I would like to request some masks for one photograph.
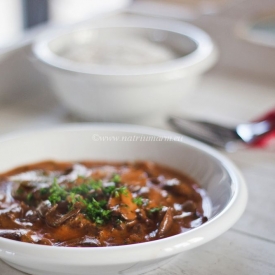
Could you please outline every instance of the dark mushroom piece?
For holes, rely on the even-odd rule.
[[[60,215],[57,210],[58,206],[56,203],[47,213],[46,212],[45,219],[47,224],[52,227],[57,227],[63,224],[64,223],[69,219],[75,216],[80,213],[81,209],[80,208],[76,208],[70,211],[66,214],[64,215]]]
[[[31,243],[37,243],[47,245],[52,245],[51,241],[45,238],[36,238],[36,236],[34,232],[30,230],[22,229],[1,229],[0,232],[0,237],[2,237],[13,240],[26,242]]]
[[[182,204],[182,209],[184,212],[188,212],[195,213],[197,209],[196,204],[191,200],[187,200],[186,202]]]
[[[39,220],[40,216],[38,212],[34,210],[31,210],[31,209],[27,211],[24,217],[23,221],[25,220],[27,222],[33,223]]]
[[[141,221],[144,221],[148,218],[144,209],[141,209],[139,208],[135,210],[136,216],[137,214],[137,219]]]
[[[25,234],[22,234],[20,241],[30,243],[40,244],[47,245],[52,245],[52,243],[49,239],[45,238],[41,238],[41,236],[39,236],[33,231],[29,230],[28,232],[27,230]]]
[[[165,177],[162,175],[155,177],[151,177],[150,179],[151,183],[155,184],[156,185],[163,184],[165,181]]]
[[[172,228],[173,222],[173,212],[172,208],[167,208],[166,212],[158,228],[157,236],[160,238],[164,237],[170,230]]]
[[[171,192],[175,195],[187,197],[187,198],[192,197],[192,196],[194,193],[194,189],[189,185],[185,183],[178,180],[179,179],[174,178],[166,181],[163,187],[167,190]]]
[[[96,247],[100,246],[100,242],[95,238],[88,236],[84,236],[86,237],[77,238],[65,241],[57,244],[57,246],[74,247]]]
[[[51,206],[51,202],[48,200],[44,200],[46,201],[42,201],[38,206],[37,209],[36,209],[39,215],[44,218],[45,217],[47,212],[50,210]]]
[[[28,232],[28,230],[20,229],[10,230],[12,229],[1,229],[0,232],[0,237],[2,237],[14,240],[20,241],[22,236],[27,234]]]

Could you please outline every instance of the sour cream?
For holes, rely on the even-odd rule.
[[[178,57],[178,54],[171,48],[169,46],[162,43],[157,43],[146,38],[134,35],[132,36],[127,36],[127,39],[119,39],[93,41],[93,43],[84,43],[76,46],[75,44],[68,47],[59,53],[63,57],[72,61],[80,63],[98,65],[125,66],[139,66],[160,63],[172,60]]]

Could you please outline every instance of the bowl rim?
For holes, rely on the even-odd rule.
[[[91,265],[106,265],[121,264],[133,261],[133,259],[138,259],[138,261],[145,261],[170,257],[183,251],[192,249],[209,241],[217,237],[229,229],[240,217],[244,211],[247,201],[247,188],[243,177],[236,166],[226,157],[216,150],[207,145],[186,136],[165,130],[143,126],[120,124],[87,123],[79,124],[76,123],[36,130],[3,135],[0,138],[0,147],[6,142],[37,134],[45,134],[57,131],[64,131],[68,132],[81,131],[109,131],[119,133],[127,133],[151,135],[159,137],[170,136],[179,139],[171,142],[181,143],[203,152],[219,161],[226,170],[231,178],[234,185],[234,192],[226,207],[214,217],[202,225],[189,231],[159,240],[130,245],[115,246],[109,247],[94,247],[88,248],[62,247],[46,246],[42,245],[25,243],[4,238],[0,238],[0,258],[9,256],[4,254],[21,255],[21,254],[30,256],[34,259],[44,257],[44,260],[49,261],[67,262],[70,257],[71,264],[80,265],[90,264]],[[76,258],[71,258],[73,254]],[[58,255],[58,259],[54,258]]]
[[[192,67],[192,74],[202,73],[211,67],[217,59],[217,49],[214,43],[208,34],[201,29],[188,23],[170,20],[166,20],[153,18],[148,18],[144,19],[126,20],[122,22],[115,22],[110,25],[98,26],[93,26],[85,24],[66,27],[59,29],[46,31],[35,40],[32,46],[32,51],[34,55],[39,61],[56,69],[68,72],[72,72],[99,76],[103,75],[114,76],[139,76],[160,74],[172,72],[179,70],[185,70],[185,74],[189,74]],[[182,57],[156,64],[149,65],[142,68],[138,66],[133,68],[126,66],[111,68],[107,65],[101,65],[97,67],[92,67],[87,64],[78,63],[58,55],[52,52],[49,47],[49,43],[62,36],[78,32],[85,31],[106,29],[107,28],[125,28],[161,30],[181,35],[186,37],[197,45],[196,49],[190,53]]]

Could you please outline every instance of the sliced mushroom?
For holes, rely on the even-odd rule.
[[[80,213],[66,222],[66,226],[70,227],[70,229],[71,229],[77,232],[77,231],[84,230],[90,234],[94,236],[95,236],[98,234],[98,230],[99,230],[95,223],[88,219],[87,218],[85,214]]]
[[[159,239],[160,238],[164,237],[170,230],[172,228],[173,222],[173,212],[172,208],[167,208],[167,210],[159,226],[157,235],[158,235]]]
[[[24,220],[28,222],[34,223],[35,222],[39,220],[39,216],[40,216],[38,212],[34,210],[30,210],[32,209],[28,210],[25,214]]]
[[[148,218],[144,209],[141,209],[139,208],[135,210],[135,212],[137,216],[138,220],[144,221]]]
[[[77,215],[81,210],[82,209],[78,208],[72,210],[66,214],[64,215],[60,215],[57,210],[58,205],[56,204],[49,210],[45,216],[46,223],[50,226],[55,227],[57,227],[61,225],[67,221],[69,219]]]
[[[165,177],[162,175],[155,177],[151,177],[150,179],[151,183],[156,184],[154,185],[163,184],[165,181]]]
[[[175,215],[173,218],[174,220],[178,220],[183,219],[187,217],[189,217],[194,214],[191,212],[183,212],[179,215]]]
[[[179,211],[177,213],[173,218],[175,220],[185,219],[183,218],[189,217],[189,220],[191,216],[194,217],[195,217],[196,213],[196,205],[193,201],[189,200],[187,200],[187,201],[183,203],[180,207],[181,207],[181,213],[178,213]]]
[[[20,229],[16,229],[14,230],[0,230],[0,237],[2,237],[6,238],[23,242],[32,243],[34,243],[46,245],[52,245],[52,243],[49,239],[45,238],[42,238],[33,231],[31,230]]]
[[[167,180],[165,184],[164,183],[164,188],[169,191],[176,195],[184,196],[189,197],[191,197],[194,192],[194,189],[189,185],[185,183],[178,180],[179,179],[174,178],[174,179]]]
[[[27,234],[28,232],[28,230],[20,229],[11,230],[9,229],[1,229],[0,232],[0,237],[8,238],[9,239],[16,240],[20,241],[22,236]]]
[[[51,206],[51,202],[48,200],[44,200],[46,201],[42,201],[38,206],[37,209],[36,209],[39,215],[44,218],[47,212],[50,210]]]
[[[100,242],[95,238],[88,236],[84,236],[86,237],[77,238],[69,240],[59,243],[58,242],[58,246],[73,247],[96,247],[100,246]]]
[[[195,213],[196,211],[196,205],[193,201],[189,200],[188,200],[183,204],[182,205],[182,209],[184,212],[188,212]]]
[[[142,224],[138,223],[134,225],[131,229],[131,233],[139,235],[143,235],[145,234],[144,230],[144,226],[143,228]]]
[[[126,227],[129,229],[133,228],[137,223],[137,220],[134,220],[130,221],[126,223]]]

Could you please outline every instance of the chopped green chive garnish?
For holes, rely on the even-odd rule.
[[[30,192],[27,196],[27,198],[26,198],[29,203],[32,199],[33,198],[33,194],[31,193]]]
[[[85,201],[86,207],[85,212],[87,216],[97,224],[100,225],[102,224],[110,218],[111,210],[104,209],[101,204],[101,203],[94,199],[90,200],[92,201]]]
[[[142,206],[143,202],[143,199],[140,197],[135,197],[137,198],[133,198],[133,201],[136,205],[141,206]]]
[[[128,195],[128,191],[126,187],[124,185],[123,187],[115,188],[113,192],[113,193],[115,197],[120,197],[118,196],[123,195],[127,196]]]
[[[67,197],[67,192],[64,188],[59,185],[56,178],[55,177],[52,185],[50,189],[50,197],[49,195],[48,199],[52,204],[55,204],[63,200]]]
[[[24,192],[23,188],[19,187],[16,192],[17,195],[20,195],[24,193]]]
[[[55,204],[63,200],[67,200],[70,204],[69,209],[73,209],[75,204],[79,202],[83,204],[82,212],[86,214],[87,217],[99,225],[103,224],[110,219],[111,210],[106,209],[107,205],[107,200],[102,200],[98,201],[94,198],[89,196],[85,198],[84,196],[88,194],[92,190],[107,189],[102,187],[102,181],[96,181],[91,179],[83,184],[74,187],[69,190],[67,190],[63,187],[59,185],[55,178],[54,181],[49,191],[50,196],[48,198],[51,203]],[[122,192],[121,188],[117,188],[118,192]],[[115,188],[111,190],[106,190],[113,192]]]
[[[47,188],[42,188],[39,190],[41,195],[46,195],[49,191],[49,189]]]
[[[104,194],[109,196],[113,193],[116,188],[115,186],[107,186],[109,187],[105,187],[103,190]]]
[[[114,174],[112,178],[111,177],[111,181],[115,183],[119,183],[121,180],[121,178],[119,174]]]
[[[157,207],[149,209],[150,214],[151,213],[155,213],[161,211],[163,207],[161,206],[162,207]]]

